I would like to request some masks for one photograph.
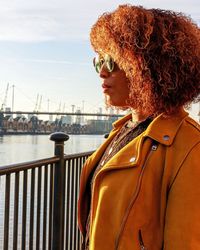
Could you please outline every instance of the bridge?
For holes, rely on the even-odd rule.
[[[107,117],[121,117],[124,115],[122,114],[116,114],[100,113],[80,113],[64,112],[47,112],[31,111],[0,111],[1,114],[8,115],[14,115],[12,114],[21,115],[26,115],[24,114],[31,115],[55,115],[74,116],[90,116]]]

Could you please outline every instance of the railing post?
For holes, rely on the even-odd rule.
[[[55,164],[54,169],[53,193],[53,203],[52,220],[52,224],[51,243],[52,241],[51,248],[53,250],[62,250],[63,248],[64,236],[64,199],[65,190],[64,169],[65,168],[64,163],[64,141],[67,141],[70,137],[66,134],[61,132],[57,132],[50,135],[50,140],[54,141],[55,143],[55,156],[57,156],[60,158],[59,162]]]

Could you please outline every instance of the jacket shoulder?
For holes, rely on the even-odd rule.
[[[197,130],[198,135],[200,132],[200,124],[193,119],[189,116],[185,119],[187,121],[185,122],[195,130]]]
[[[179,130],[182,130],[184,133],[184,138],[183,138],[185,142],[189,142],[190,141],[193,145],[193,143],[195,144],[200,142],[200,124],[190,117],[188,117],[190,116],[186,117],[184,123],[182,124],[182,128]]]
[[[188,116],[184,118],[176,136],[173,144],[170,150],[171,154],[170,155],[171,159],[173,159],[173,168],[171,176],[170,185],[171,186],[174,182],[180,170],[181,169],[187,165],[192,165],[192,162],[197,160],[199,154],[200,137],[200,125],[194,120],[190,117]],[[197,154],[196,155],[193,153],[198,151],[199,153]],[[174,149],[176,152],[176,154],[174,154]]]

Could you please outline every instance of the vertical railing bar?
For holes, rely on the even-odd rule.
[[[50,166],[50,178],[49,193],[49,222],[48,237],[48,249],[51,250],[51,240],[52,224],[52,207],[53,203],[52,205],[53,191],[53,170],[54,166],[52,163]]]
[[[81,164],[79,169],[80,169],[79,178],[79,182],[80,184],[80,179],[82,168],[85,162],[87,157],[83,156],[81,159]],[[83,242],[82,236],[80,230],[79,232],[79,249],[83,248],[82,247],[82,240]]]
[[[40,216],[41,200],[41,171],[42,171],[41,167],[38,167],[38,180],[37,195],[37,218],[36,233],[36,250],[40,250]]]
[[[64,172],[65,170],[65,177],[64,179],[65,185],[64,187],[66,196],[65,198],[64,213],[64,219],[65,217],[64,224],[64,238],[63,249],[67,249],[65,248],[66,244],[66,233],[68,229],[67,230],[66,219],[68,215],[67,214],[67,201],[68,203],[67,194],[67,184],[68,168],[68,160],[65,159],[64,164],[65,168]]]
[[[66,224],[65,228],[66,226],[65,239],[65,249],[69,249],[69,218],[70,202],[70,198],[69,200],[70,192],[70,168],[71,170],[70,166],[70,162],[68,159],[66,162],[67,179],[66,182],[66,216],[65,220],[66,218],[65,224]]]
[[[73,220],[74,204],[73,196],[74,192],[74,170],[73,172],[74,168],[73,170],[74,163],[74,159],[72,159],[71,162],[71,173],[70,180],[71,178],[70,187],[70,249],[73,249]]]
[[[48,175],[48,165],[45,165],[44,180],[44,198],[43,203],[44,201],[43,210],[43,248],[41,249],[45,250],[46,248],[46,230],[47,214],[47,191]]]
[[[79,186],[79,169],[80,161],[80,157],[77,158],[76,174],[76,221],[77,219],[77,207],[78,203],[77,205],[78,200]],[[76,250],[80,250],[78,248],[79,237],[78,236],[78,226],[76,222]]]
[[[5,195],[5,210],[4,227],[4,245],[3,249],[6,250],[8,250],[9,230],[9,220],[10,204],[10,174],[7,174],[6,177]]]
[[[78,197],[77,193],[78,187],[77,189],[78,183],[78,178],[77,180],[78,170],[77,172],[78,164],[78,159],[80,158],[76,158],[75,160],[74,169],[74,190],[75,188],[74,193],[74,202],[75,200],[74,209],[74,249],[76,249],[77,241],[77,197]]]
[[[79,196],[80,184],[80,179],[81,167],[83,163],[83,157],[81,157],[79,158],[78,173],[78,194]],[[78,250],[81,249],[81,241],[80,232],[78,228],[78,234],[77,238],[79,239],[77,239],[78,245]]]
[[[78,173],[78,196],[79,194],[80,180],[80,174],[82,162],[83,160],[82,161],[83,157],[81,157],[79,158]],[[78,228],[77,244],[78,242],[78,250],[80,249],[80,243],[81,245],[80,240],[80,232]]]
[[[17,250],[18,238],[18,218],[19,202],[19,172],[15,173],[15,188],[14,193],[15,191],[14,198],[14,212],[13,229],[13,250]]]
[[[68,161],[64,160],[64,172],[63,170],[64,174],[64,178],[63,182],[64,188],[63,192],[64,202],[63,200],[64,204],[64,208],[63,221],[63,226],[62,224],[63,230],[63,235],[62,237],[64,241],[63,242],[63,247],[64,249],[66,237],[65,236],[66,227],[65,220],[66,215],[67,217],[66,212],[66,198],[67,200],[65,193],[66,195],[66,175],[67,169],[66,171],[67,166],[67,162]]]
[[[24,250],[26,246],[26,220],[27,204],[27,170],[24,170],[23,173],[23,200],[22,207],[23,205],[22,216],[22,242],[21,249]]]
[[[34,204],[35,198],[35,168],[34,168],[32,169],[31,170],[31,186],[30,203],[30,219],[29,236],[29,250],[33,250],[33,242],[34,226],[34,206],[35,202]]]
[[[77,189],[77,219],[78,217],[78,201],[80,186],[80,171],[81,161],[82,157],[80,157],[78,162],[78,166],[77,171],[78,171],[77,176],[77,186],[78,184]],[[79,250],[80,240],[80,234],[78,226],[78,223],[77,226],[77,250]]]
[[[84,163],[84,156],[80,156],[82,157],[79,157],[78,172],[77,176],[78,180],[78,188],[77,193],[79,197],[80,183],[80,178],[82,166]],[[77,246],[78,244],[77,248],[78,250],[81,249],[82,245],[81,233],[80,232],[78,226],[77,227]]]
[[[83,156],[81,162],[80,168],[79,183],[80,183],[81,172],[86,160],[87,160],[88,156]],[[82,242],[83,240],[81,232],[79,230],[79,234],[80,242],[79,241],[80,245],[79,244],[80,250],[82,246]]]
[[[71,250],[71,236],[72,232],[71,228],[72,230],[71,220],[72,214],[71,216],[72,212],[72,202],[71,198],[72,192],[72,165],[73,160],[71,159],[67,162],[69,162],[69,167],[68,165],[69,170],[68,175],[69,173],[69,177],[68,180],[69,178],[68,194],[68,202],[69,206],[68,213],[68,247],[67,249]]]
[[[71,226],[71,240],[70,249],[73,250],[74,248],[74,207],[75,203],[74,196],[74,169],[73,165],[74,167],[74,161],[76,160],[72,159],[72,164],[71,166],[72,170],[71,174],[72,172],[71,179],[71,224],[70,222]]]

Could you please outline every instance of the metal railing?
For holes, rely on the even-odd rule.
[[[29,162],[0,167],[0,211],[0,227],[0,249],[6,250],[11,249],[16,250],[21,249],[38,250],[42,249],[55,250],[79,250],[81,245],[81,236],[77,226],[77,202],[79,190],[79,182],[81,169],[85,161],[92,152],[70,155],[64,155],[64,141],[68,140],[68,135],[59,132],[51,135],[50,139],[55,142],[55,157]]]

